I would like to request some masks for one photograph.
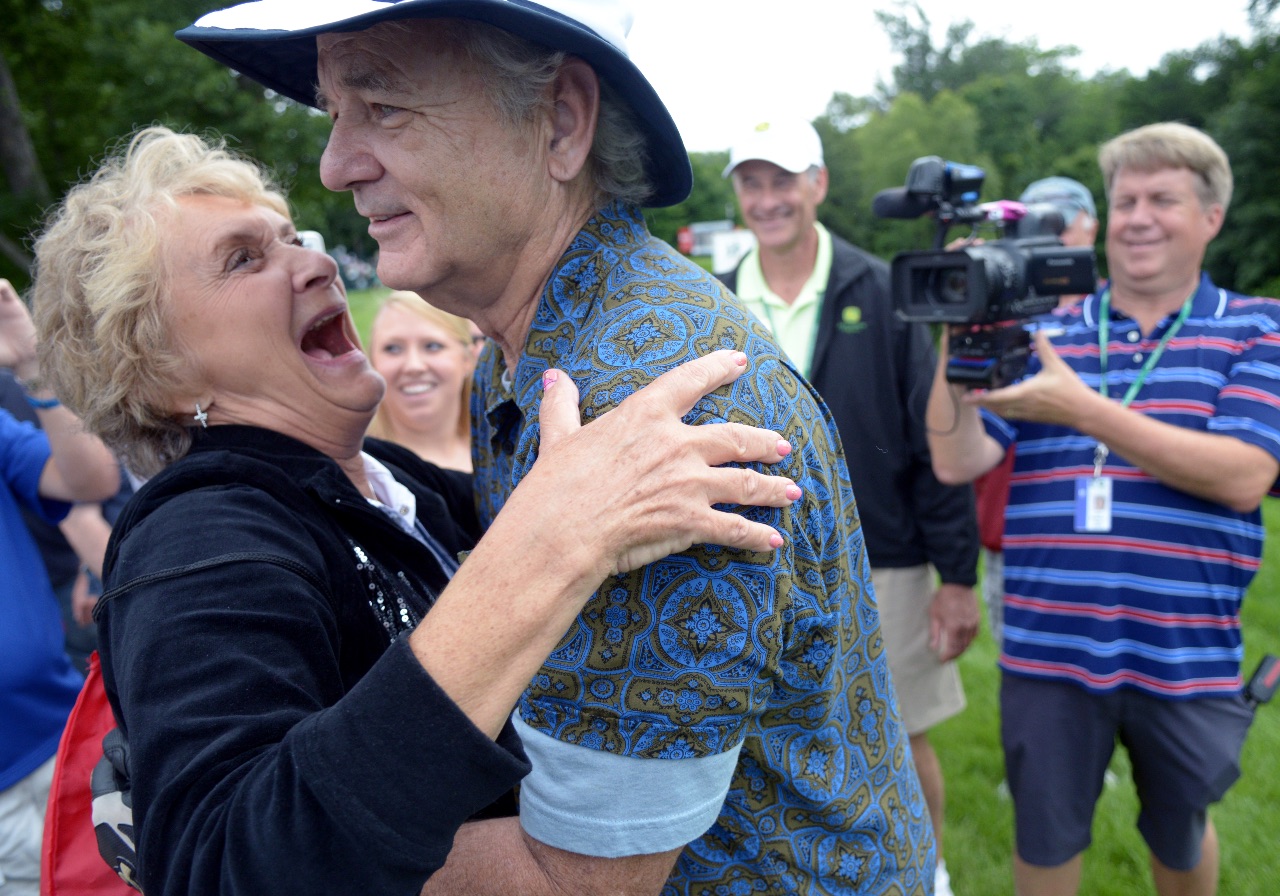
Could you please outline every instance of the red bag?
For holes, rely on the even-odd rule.
[[[989,550],[1002,551],[1006,507],[1008,502],[1011,474],[1015,452],[1014,446],[1010,446],[1002,462],[974,481],[973,485],[975,494],[978,525],[981,545]]]
[[[136,893],[101,856],[94,825],[91,779],[95,766],[103,757],[103,738],[116,724],[103,687],[98,653],[94,651],[89,657],[87,677],[69,717],[60,741],[46,812],[41,861],[40,896],[132,896]]]

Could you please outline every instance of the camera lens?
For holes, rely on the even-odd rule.
[[[968,300],[968,272],[964,268],[943,268],[934,272],[933,281],[931,291],[939,304],[964,305]]]

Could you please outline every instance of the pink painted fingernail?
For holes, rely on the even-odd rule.
[[[550,389],[557,381],[559,377],[558,371],[552,370],[548,370],[543,373],[542,383],[544,391]]]
[[[774,533],[770,539],[770,547],[775,548],[781,547],[784,543],[784,540],[780,534]]]
[[[786,457],[791,453],[792,447],[788,440],[781,439],[777,442],[776,451],[782,457]]]
[[[788,499],[795,501],[802,497],[803,491],[799,486],[793,483],[787,489],[785,493]]]
[[[745,366],[747,363],[747,356],[741,352],[736,352],[733,358],[733,361],[736,366]]]

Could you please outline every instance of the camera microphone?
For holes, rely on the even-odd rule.
[[[915,219],[935,209],[936,205],[930,197],[911,192],[902,187],[884,189],[876,194],[873,200],[872,209],[874,215],[881,218],[902,219]]]

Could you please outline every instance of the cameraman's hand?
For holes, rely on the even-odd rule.
[[[970,246],[983,245],[984,239],[972,234],[971,235],[954,239],[945,246],[946,251],[953,251]]]
[[[1081,423],[1089,414],[1095,402],[1106,400],[1082,381],[1079,376],[1058,356],[1044,331],[1034,333],[1034,345],[1042,367],[1033,377],[1010,386],[993,390],[970,390],[963,395],[962,401],[988,409],[1004,418],[1054,424],[1081,429]]]

